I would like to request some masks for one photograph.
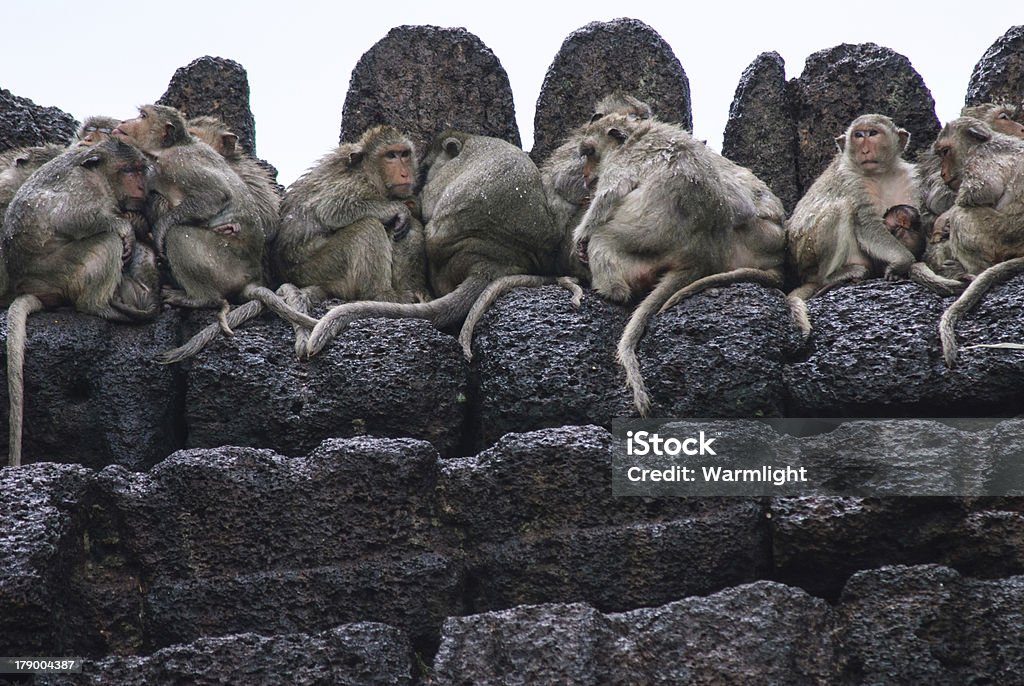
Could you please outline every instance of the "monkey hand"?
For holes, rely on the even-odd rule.
[[[404,213],[398,213],[383,223],[386,231],[394,242],[398,242],[407,236],[411,228],[411,215],[408,211]]]
[[[238,235],[241,230],[241,226],[237,223],[233,222],[210,227],[210,230],[219,235],[232,236]]]
[[[902,265],[897,263],[893,263],[886,266],[884,274],[884,278],[889,281],[899,280],[907,276],[912,265]]]

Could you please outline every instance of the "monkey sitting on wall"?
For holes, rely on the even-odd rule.
[[[504,140],[448,130],[437,138],[423,161],[428,170],[421,196],[423,218],[426,222],[425,243],[431,287],[438,298],[427,303],[352,302],[335,307],[322,318],[309,336],[308,353],[315,356],[346,324],[358,318],[371,317],[427,319],[440,329],[467,322],[477,300],[486,302],[489,289],[501,289],[508,280],[515,280],[516,285],[537,285],[554,281],[563,243],[562,233],[556,228],[547,207],[539,171],[526,153]]]
[[[933,146],[935,153],[941,160],[940,173],[947,186],[956,193],[954,205],[935,223],[943,222],[949,233],[948,248],[952,259],[975,278],[959,298],[946,310],[940,321],[940,336],[945,364],[952,368],[958,353],[954,326],[981,298],[993,286],[1024,270],[1024,168],[1024,140],[997,132],[985,122],[971,117],[963,117],[946,124]]]
[[[2,234],[3,258],[9,276],[11,292],[17,296],[8,310],[7,360],[10,407],[10,464],[20,465],[24,396],[23,371],[27,316],[44,308],[70,304],[78,311],[115,321],[128,322],[145,321],[158,314],[158,277],[151,263],[131,263],[125,271],[124,258],[134,252],[125,246],[134,240],[134,229],[124,213],[141,211],[146,197],[144,180],[148,160],[133,146],[111,139],[90,147],[73,147],[39,168],[18,190],[7,211]]]
[[[281,232],[273,248],[274,265],[285,283],[279,290],[289,304],[302,313],[328,298],[410,303],[428,301],[424,236],[413,195],[419,163],[411,139],[391,126],[378,126],[365,131],[358,142],[343,144],[323,158],[288,188],[281,209]],[[296,353],[305,358],[308,335],[303,328],[296,326]]]
[[[785,245],[782,204],[754,174],[717,154],[678,125],[613,113],[589,124],[579,148],[586,185],[593,190],[593,199],[573,234],[579,256],[590,265],[592,286],[604,297],[623,304],[640,298],[618,344],[618,356],[639,413],[646,416],[651,404],[636,358],[636,346],[650,317],[686,297],[710,287],[750,280],[774,288],[781,287]]]
[[[253,308],[266,307],[293,324],[312,328],[316,320],[293,309],[264,284],[263,258],[268,236],[256,202],[245,183],[226,160],[211,147],[190,134],[180,113],[172,107],[148,105],[141,108],[137,118],[120,122],[113,134],[133,143],[154,159],[154,170],[147,177],[154,244],[159,254],[166,260],[171,276],[180,288],[164,288],[164,301],[175,306],[198,308],[218,308],[220,328],[227,334],[233,333],[228,316],[231,301],[245,303],[253,300],[260,302],[234,314],[236,323],[251,318]],[[201,331],[193,340],[176,349],[163,353],[157,360],[162,363],[177,362],[197,352],[207,340]]]
[[[963,290],[961,282],[939,276],[913,255],[886,227],[883,216],[887,208],[901,203],[919,208],[921,202],[915,168],[900,157],[909,139],[909,133],[897,127],[890,118],[876,113],[855,118],[844,134],[836,139],[839,150],[833,160],[797,204],[787,224],[790,256],[801,283],[790,295],[806,300],[823,291],[844,283],[879,276],[890,280],[909,275],[912,280],[945,296]]]

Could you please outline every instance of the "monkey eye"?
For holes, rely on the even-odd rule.
[[[595,148],[591,145],[583,145],[580,149],[580,156],[584,158],[592,157],[595,153]]]
[[[939,147],[941,148],[936,148],[935,153],[940,157],[945,157],[948,155],[949,149],[944,147]]]

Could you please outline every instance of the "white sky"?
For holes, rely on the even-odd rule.
[[[1014,17],[1014,2],[1003,5],[1006,11],[971,12],[962,2],[790,2],[785,0],[678,2],[611,2],[604,0],[569,2],[404,1],[351,3],[296,0],[238,3],[184,0],[130,2],[41,0],[37,2],[5,2],[0,50],[0,86],[39,105],[60,107],[80,120],[89,115],[134,116],[137,107],[162,96],[175,70],[206,54],[235,60],[247,69],[256,128],[257,154],[279,168],[279,181],[286,186],[338,142],[341,114],[351,74],[359,58],[395,25],[464,26],[494,52],[508,73],[515,99],[518,124],[525,149],[532,147],[534,109],[546,71],[568,34],[588,23],[628,16],[647,23],[671,45],[690,81],[695,135],[719,151],[728,111],[742,71],[761,52],[776,50],[786,61],[787,79],[799,76],[808,54],[843,43],[873,42],[907,56],[931,90],[941,122],[957,116],[974,66],[991,44],[1016,24],[1024,24],[1024,8]]]

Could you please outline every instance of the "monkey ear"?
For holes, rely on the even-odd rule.
[[[235,153],[238,137],[235,133],[226,133],[221,135],[221,143],[225,154],[231,154]]]
[[[355,168],[359,166],[362,162],[365,157],[364,151],[360,150],[356,150],[349,153],[347,160],[347,164],[349,168]]]
[[[979,126],[972,125],[967,128],[966,133],[973,139],[980,143],[986,142],[991,139],[991,131]]]
[[[900,150],[905,150],[911,138],[911,134],[906,130],[898,127],[897,132],[898,137]]]
[[[616,140],[620,143],[623,143],[627,139],[628,135],[620,129],[616,128],[613,128],[608,131],[608,135]]]
[[[599,112],[594,112],[591,118],[590,119],[590,123],[596,122],[597,120],[601,119],[604,115],[603,113]]]
[[[176,128],[174,124],[170,122],[164,123],[164,135],[162,143],[162,147],[169,147],[173,143],[175,136]]]
[[[443,142],[442,146],[447,155],[452,158],[456,156],[460,153],[462,145],[461,141],[457,138],[453,137],[449,137]]]
[[[81,166],[87,169],[92,169],[99,165],[102,161],[102,157],[97,154],[93,154],[86,158],[81,164]]]
[[[836,136],[834,140],[839,151],[841,152],[845,152],[846,138],[845,134],[840,136]]]
[[[20,167],[26,165],[29,161],[29,157],[24,155],[16,157],[14,161],[14,166]]]

